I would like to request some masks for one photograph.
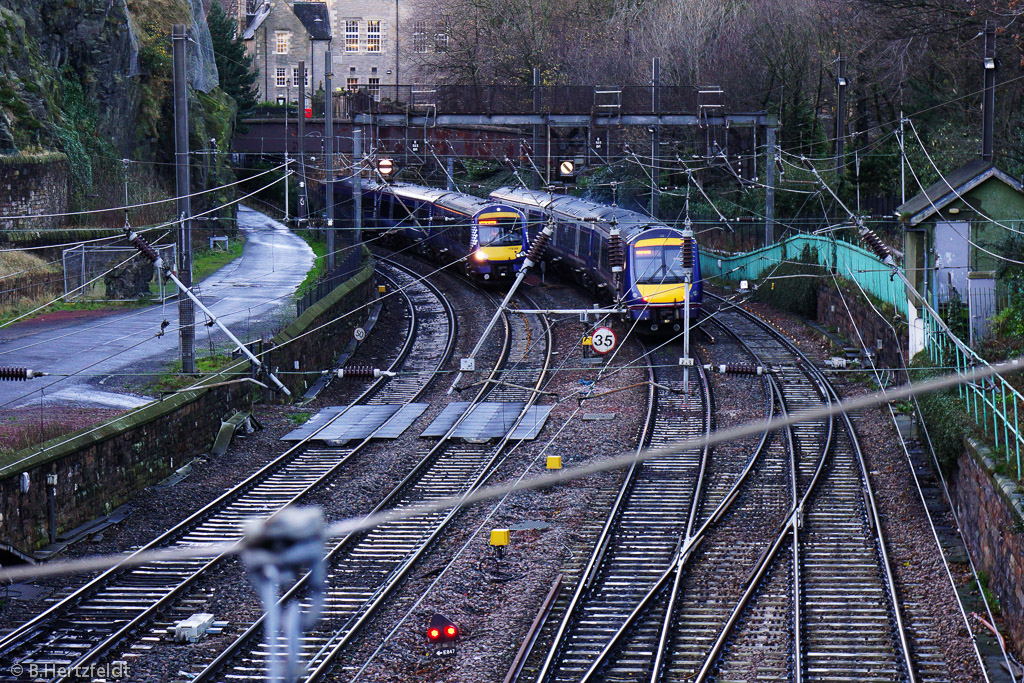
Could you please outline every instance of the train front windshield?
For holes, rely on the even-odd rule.
[[[483,218],[478,221],[478,237],[480,246],[518,246],[522,244],[522,226],[518,217],[498,217],[496,218]]]
[[[679,283],[684,281],[684,271],[680,255],[681,245],[655,245],[638,247],[633,250],[635,279],[636,283],[650,284],[673,283]]]

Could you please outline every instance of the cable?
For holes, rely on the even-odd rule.
[[[623,453],[586,465],[512,483],[485,488],[466,496],[449,497],[368,516],[347,519],[329,525],[327,535],[334,538],[369,529],[386,522],[398,521],[455,507],[461,508],[483,501],[499,498],[509,493],[550,487],[599,473],[622,468],[690,450],[730,442],[804,422],[819,420],[843,413],[855,412],[878,406],[888,401],[904,399],[953,387],[968,382],[968,378],[952,374],[929,380],[915,385],[896,388],[886,393],[877,392],[774,418],[769,421],[759,420],[739,426],[688,439],[655,449]],[[156,562],[219,556],[224,553],[237,554],[244,548],[244,543],[221,543],[208,545],[145,552],[126,558],[121,554],[68,561],[0,569],[0,582],[17,582],[69,573],[107,569],[114,566],[135,567]],[[1024,357],[993,366],[975,369],[970,379],[976,381],[989,378],[1000,372],[1013,372],[1024,369]]]

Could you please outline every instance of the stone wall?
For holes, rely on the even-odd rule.
[[[49,538],[46,475],[57,474],[56,512],[58,535],[110,512],[133,497],[141,490],[165,478],[193,458],[209,451],[223,420],[253,404],[253,384],[241,381],[223,386],[201,388],[152,403],[98,429],[61,438],[0,458],[0,542],[27,553],[47,545]],[[305,312],[273,340],[279,348],[271,353],[267,364],[291,371],[298,360],[300,369],[327,369],[352,337],[352,329],[366,318],[361,304],[373,296],[373,263],[367,259],[362,271]],[[248,362],[243,362],[207,380],[208,385],[238,379],[248,375]],[[317,375],[281,375],[295,396],[301,394]],[[357,313],[336,322],[330,322],[353,310]],[[27,491],[22,477],[27,474]]]
[[[68,160],[63,154],[49,154],[37,156],[24,156],[20,155],[0,157],[0,230],[16,228],[20,229],[39,230],[54,228],[61,225],[61,218],[45,218],[29,220],[13,220],[6,217],[64,213],[68,210]]]
[[[970,442],[960,459],[958,469],[951,479],[951,494],[971,555],[979,570],[989,575],[989,586],[999,600],[1005,627],[1016,646],[1015,651],[1018,658],[1024,654],[1024,496],[1016,484],[995,472],[995,464],[986,448]]]
[[[908,348],[907,335],[907,327],[904,321],[896,321],[893,317],[881,318],[864,300],[863,296],[859,292],[837,291],[833,283],[829,282],[819,288],[817,296],[817,320],[823,325],[837,330],[844,337],[859,346],[861,341],[876,353],[878,367],[891,368],[899,368],[904,365],[900,355],[902,350]],[[896,338],[890,325],[894,327],[899,338]],[[878,350],[878,340],[881,340],[882,349]],[[889,315],[883,310],[883,315]]]

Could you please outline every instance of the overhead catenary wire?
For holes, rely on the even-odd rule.
[[[876,392],[811,409],[793,412],[767,421],[761,420],[681,441],[660,449],[645,449],[639,453],[627,452],[586,465],[503,485],[487,487],[465,497],[457,496],[405,507],[373,515],[343,520],[330,525],[327,530],[328,537],[339,537],[386,523],[498,498],[512,492],[545,488],[599,473],[627,467],[635,463],[680,453],[684,451],[733,441],[800,423],[815,421],[845,412],[850,413],[874,407],[893,400],[898,400],[957,386],[966,382],[986,379],[1000,373],[1012,373],[1024,369],[1024,357],[989,366],[974,368],[968,376],[946,375],[917,384],[899,387],[887,392]],[[0,568],[0,582],[18,582],[69,573],[108,569],[114,566],[134,567],[156,562],[219,556],[224,553],[236,554],[244,548],[243,543],[221,543],[204,546],[145,552],[126,558],[122,555],[106,556],[39,565]]]

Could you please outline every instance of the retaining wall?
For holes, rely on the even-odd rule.
[[[989,586],[999,600],[1005,627],[1014,642],[1017,656],[1024,654],[1024,496],[1016,484],[996,472],[995,462],[987,448],[968,441],[966,450],[961,456],[957,472],[951,478],[951,494],[971,555],[979,570],[989,575]]]
[[[193,458],[209,451],[223,420],[242,409],[248,409],[257,397],[251,383],[241,381],[223,386],[205,386],[148,404],[100,428],[58,438],[0,459],[0,542],[29,553],[49,543],[47,475],[57,474],[56,515],[58,534],[75,528],[118,507],[148,486],[161,481]],[[269,356],[268,366],[291,370],[297,360],[301,369],[327,369],[351,338],[352,329],[366,319],[362,304],[374,295],[373,263],[367,258],[361,271],[299,317],[272,341],[278,346]],[[249,374],[247,362],[241,362],[205,381],[206,385],[241,379]],[[317,375],[285,374],[280,377],[298,397]],[[354,310],[359,312],[334,323],[330,321]]]
[[[66,213],[68,208],[68,159],[62,154],[52,153],[38,156],[20,155],[0,157],[0,230],[15,228],[35,230],[54,228],[60,226],[61,218],[44,218],[28,220],[14,220],[7,218],[11,216],[34,215]]]
[[[901,320],[896,320],[890,309],[890,319],[884,320],[867,304],[859,292],[854,293],[849,291],[839,292],[831,281],[818,288],[816,319],[823,325],[834,328],[844,337],[859,346],[861,341],[876,354],[877,366],[885,368],[903,368],[902,350],[908,348],[907,325]],[[881,340],[881,350],[877,347]]]

